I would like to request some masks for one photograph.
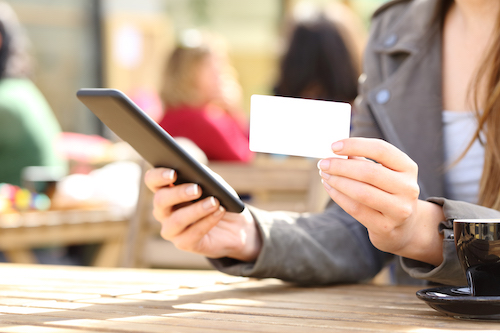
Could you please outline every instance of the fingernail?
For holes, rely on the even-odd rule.
[[[166,179],[168,180],[172,180],[174,178],[175,172],[173,169],[169,169],[171,170],[167,170],[163,172],[162,176]]]
[[[193,196],[198,194],[198,185],[196,184],[194,184],[186,188],[186,194],[190,196]]]
[[[341,141],[336,141],[338,142],[333,143],[331,146],[332,151],[339,151],[343,149],[344,145],[345,144]]]
[[[330,161],[328,160],[320,160],[318,163],[317,167],[322,170],[328,170],[330,166]]]
[[[220,205],[216,212],[215,211],[213,215],[216,217],[221,216],[224,212],[225,211],[223,207],[221,206]]]
[[[211,197],[209,198],[203,202],[203,208],[206,210],[208,210],[216,205],[216,203],[214,197]]]

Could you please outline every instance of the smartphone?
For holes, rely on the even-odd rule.
[[[211,196],[216,197],[227,211],[237,213],[242,212],[245,206],[239,197],[229,190],[211,174],[207,167],[200,163],[192,157],[160,126],[122,92],[115,89],[93,88],[84,88],[77,91],[77,98],[91,110],[106,126],[123,140],[127,142],[148,162],[155,167],[167,167],[175,170],[178,176],[175,184],[190,183],[196,183],[202,188],[202,196],[199,200]]]

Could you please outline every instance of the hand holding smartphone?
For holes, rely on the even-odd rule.
[[[127,142],[147,161],[154,167],[167,167],[176,170],[177,174],[176,184],[189,183],[196,183],[202,188],[202,196],[199,200],[211,196],[216,197],[228,212],[242,212],[245,206],[242,201],[211,174],[207,167],[201,164],[193,158],[160,126],[123,93],[115,89],[93,88],[85,88],[78,91],[77,96],[101,121],[123,140]]]

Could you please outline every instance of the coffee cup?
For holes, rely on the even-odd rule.
[[[454,235],[455,243],[459,260],[467,279],[472,296],[500,296],[500,219],[455,219],[453,223]]]

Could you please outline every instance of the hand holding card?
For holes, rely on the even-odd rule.
[[[250,151],[259,152],[319,158],[337,157],[346,158],[345,156],[338,156],[331,151],[331,144],[339,140],[349,138],[350,128],[351,108],[350,104],[346,103],[274,96],[252,95],[251,100],[250,127]]]

